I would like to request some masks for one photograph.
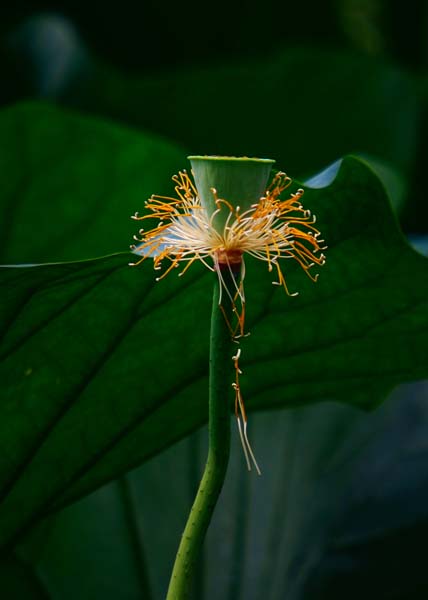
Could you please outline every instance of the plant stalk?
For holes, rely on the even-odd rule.
[[[225,479],[230,451],[230,431],[232,343],[231,335],[222,312],[219,307],[220,285],[216,279],[214,288],[210,340],[209,383],[209,447],[207,460],[202,478],[181,539],[172,573],[166,600],[188,600],[190,592],[190,585],[196,562],[201,550],[206,532]],[[232,307],[224,293],[222,305],[229,320],[232,321]]]

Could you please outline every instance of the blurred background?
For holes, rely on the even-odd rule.
[[[1,38],[0,59],[3,72],[0,101],[3,105],[29,98],[44,99],[114,120],[176,141],[192,153],[243,154],[273,156],[293,177],[305,178],[346,153],[360,153],[371,159],[390,188],[404,228],[414,233],[426,233],[427,211],[424,182],[427,118],[428,7],[424,0],[415,0],[407,11],[401,2],[377,0],[341,0],[293,2],[270,0],[259,6],[222,0],[206,6],[192,0],[185,4],[147,0],[137,3],[126,1],[118,5],[101,2],[24,2],[4,3],[1,9]]]
[[[171,140],[186,153],[260,155],[274,158],[291,176],[303,180],[348,153],[364,156],[383,180],[405,235],[423,252],[427,252],[428,212],[425,177],[428,143],[428,3],[375,0],[284,1],[266,0],[258,5],[221,0],[211,3],[144,0],[138,4],[124,0],[119,5],[102,2],[4,2],[0,9],[0,64],[3,74],[0,97],[2,107],[35,98]],[[254,444],[267,471],[263,479],[248,478],[239,448],[234,447],[232,466],[195,584],[194,598],[318,600],[340,598],[415,599],[428,597],[428,579],[422,549],[428,524],[427,385],[402,386],[373,416],[334,403],[304,409],[253,415]],[[5,598],[155,599],[162,599],[175,549],[205,457],[205,429],[129,474],[47,520],[19,546],[17,558],[1,567]]]

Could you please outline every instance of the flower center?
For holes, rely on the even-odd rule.
[[[216,251],[216,253],[219,269],[230,269],[234,272],[239,272],[242,262],[242,256],[243,252],[238,249],[229,249],[221,248]]]

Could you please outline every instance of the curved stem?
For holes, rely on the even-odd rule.
[[[232,342],[231,335],[222,312],[219,307],[220,285],[216,280],[214,291],[211,324],[210,348],[209,393],[209,450],[204,472],[180,542],[168,590],[167,600],[186,600],[189,596],[190,584],[194,568],[219,495],[222,488],[228,464],[230,447],[231,371]],[[232,317],[232,306],[223,302],[223,308],[230,321]]]

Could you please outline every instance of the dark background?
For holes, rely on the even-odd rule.
[[[67,2],[3,3],[0,10],[2,83],[0,97],[2,105],[33,97],[43,98],[155,132],[181,143],[190,152],[236,154],[273,154],[292,175],[305,178],[348,152],[361,153],[378,161],[399,184],[398,201],[402,223],[407,232],[426,233],[427,205],[424,188],[427,116],[427,84],[426,80],[428,15],[427,2],[414,1],[408,7],[397,1],[343,0],[324,2],[278,2],[269,0],[259,4],[219,1],[205,4],[191,0],[186,3],[145,1],[137,3]],[[256,117],[257,111],[265,116],[263,126]]]

